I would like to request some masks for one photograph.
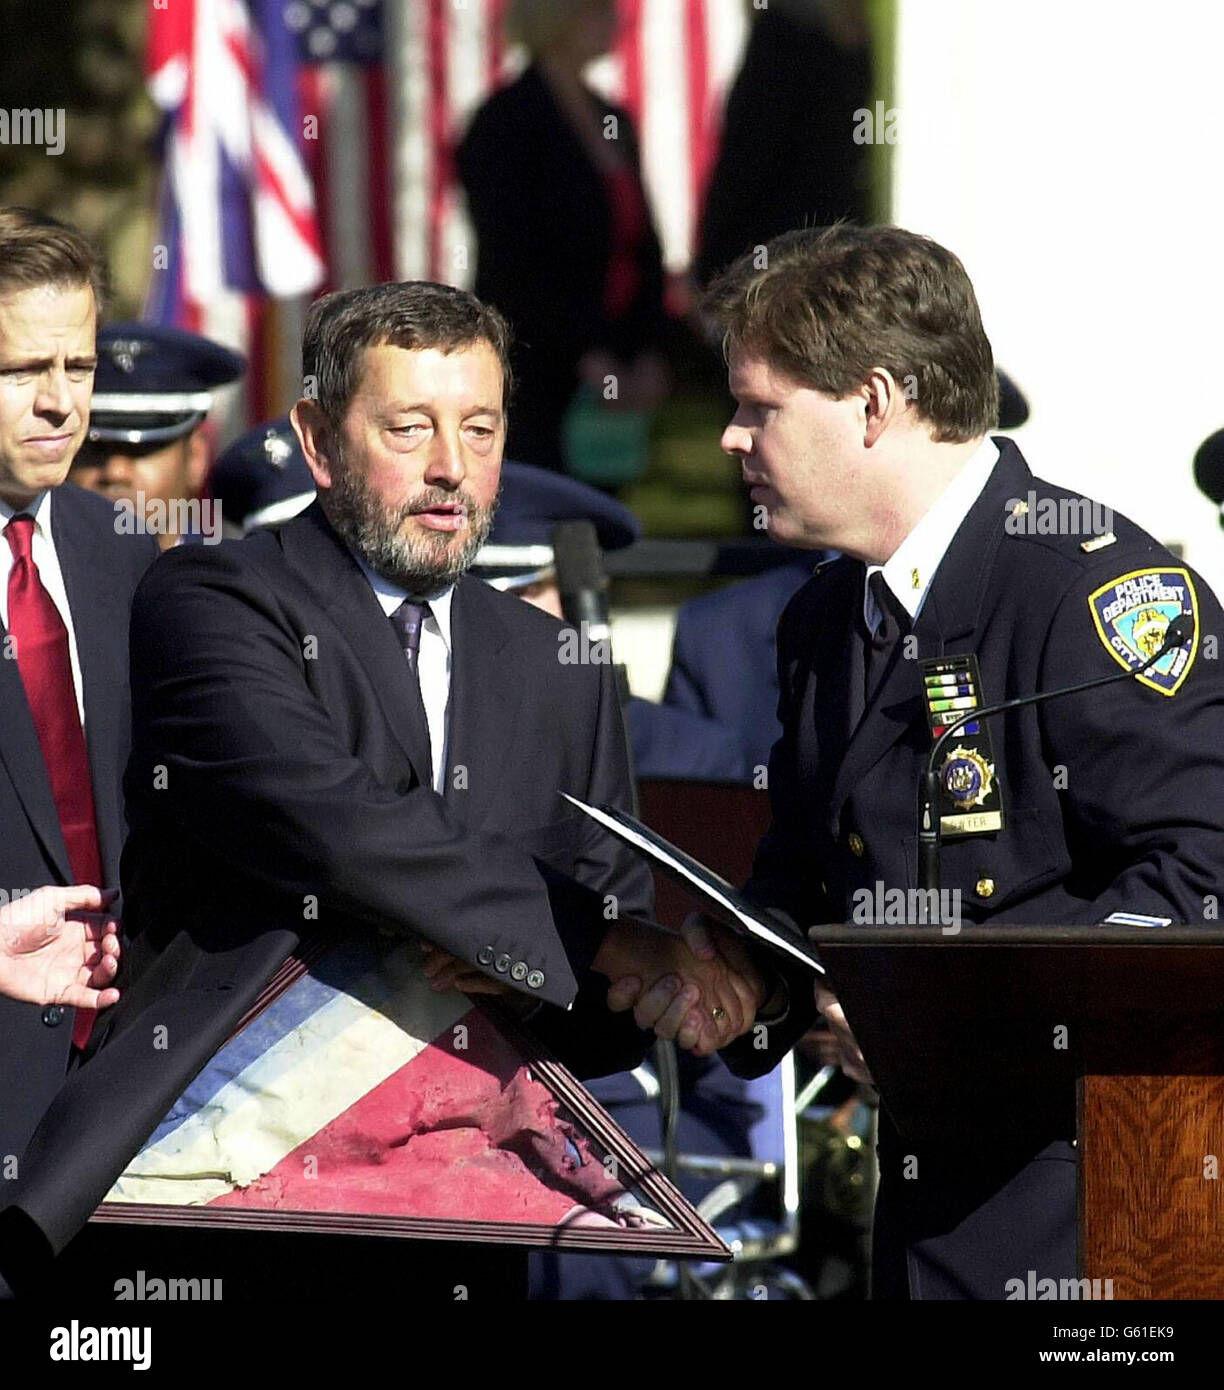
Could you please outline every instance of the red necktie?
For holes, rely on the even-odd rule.
[[[34,519],[24,514],[13,517],[4,531],[14,560],[8,578],[8,630],[15,642],[18,666],[40,745],[69,858],[74,883],[103,886],[91,780],[86,745],[75,693],[67,629],[55,604],[43,586],[31,553]],[[96,1011],[77,1009],[72,1041],[83,1048],[92,1028]]]

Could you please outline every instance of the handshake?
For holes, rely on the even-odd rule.
[[[616,922],[605,934],[591,967],[610,980],[606,1006],[613,1012],[633,1011],[636,1024],[698,1056],[708,1056],[748,1032],[760,1014],[774,1014],[786,1002],[785,984],[769,985],[741,940],[730,931],[699,913],[688,917],[679,936],[628,920]],[[435,992],[451,989],[474,995],[515,996],[511,987],[454,958],[430,942],[421,941],[426,956],[424,972]]]
[[[687,918],[679,937],[629,922],[617,923],[606,935],[592,967],[611,980],[607,1001],[610,1011],[621,1012],[633,1008],[636,1024],[698,1056],[707,1056],[747,1033],[760,1013],[777,1007],[766,981],[741,940],[725,928],[698,913]]]
[[[680,937],[629,921],[616,922],[605,934],[592,968],[611,980],[606,1003],[613,1012],[633,1010],[636,1023],[698,1056],[708,1056],[749,1031],[760,1012],[773,1013],[785,997],[781,985],[774,996],[747,949],[733,933],[697,913],[685,922]],[[456,989],[469,994],[513,995],[510,987],[459,961],[428,942],[420,942],[426,954],[424,971],[434,990]]]

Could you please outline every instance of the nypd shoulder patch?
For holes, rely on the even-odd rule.
[[[1192,579],[1186,569],[1153,569],[1132,571],[1114,579],[1091,594],[1088,601],[1097,633],[1106,649],[1122,667],[1133,672],[1160,649],[1168,625],[1182,613],[1194,620],[1194,637],[1190,645],[1170,651],[1137,680],[1169,697],[1176,693],[1188,675],[1197,655],[1199,638],[1197,599]]]

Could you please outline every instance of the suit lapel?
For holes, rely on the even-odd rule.
[[[0,657],[0,709],[3,713],[3,728],[0,732],[0,756],[44,853],[64,883],[70,883],[72,878],[67,851],[41,751],[16,660]],[[8,633],[4,631],[6,645]]]
[[[51,499],[51,530],[66,589],[82,676],[86,741],[94,799],[101,861],[108,876],[112,865],[117,869],[123,834],[119,787],[123,771],[119,764],[119,745],[127,739],[121,725],[131,717],[128,705],[128,654],[126,642],[116,642],[116,634],[126,633],[128,616],[123,610],[124,597],[106,582],[108,562],[95,521],[85,514],[69,484],[56,490]]]
[[[853,788],[887,752],[911,734],[928,742],[917,661],[943,656],[969,638],[972,650],[987,579],[1004,532],[1007,498],[1021,496],[1033,479],[1017,447],[1009,440],[999,438],[1000,457],[988,481],[956,533],[934,577],[912,634],[917,638],[917,659],[905,659],[900,641],[891,666],[852,735],[834,783],[830,807],[835,826],[842,806]],[[854,631],[855,604],[861,604],[865,567],[857,564],[858,587],[850,605],[850,628]],[[862,656],[858,657],[858,679],[862,679]]]
[[[428,731],[422,708],[413,691],[405,657],[391,622],[384,614],[372,587],[342,539],[335,533],[317,500],[306,511],[279,530],[285,556],[340,630],[371,680],[388,723],[423,786],[433,786]]]
[[[503,618],[495,609],[496,596],[479,580],[465,576],[456,586],[452,610],[452,665],[449,714],[448,760],[450,767],[445,784],[445,797],[463,811],[465,821],[473,826],[486,817],[495,799],[493,793],[506,752],[515,738],[516,721],[525,685],[521,651],[513,643]],[[466,770],[464,781],[468,787],[482,789],[474,798],[456,794],[454,773],[461,767]]]

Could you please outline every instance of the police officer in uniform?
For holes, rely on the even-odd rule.
[[[219,456],[209,479],[209,491],[221,506],[223,522],[229,533],[238,536],[258,527],[284,521],[304,510],[315,499],[315,485],[287,415],[259,424],[232,442]]]
[[[1092,924],[1116,919],[1202,923],[1224,882],[1224,676],[1216,658],[1224,612],[1201,578],[1130,520],[1034,476],[1013,441],[990,435],[999,409],[992,357],[971,284],[955,255],[901,228],[840,226],[787,234],[770,244],[767,270],[742,259],[714,287],[710,304],[724,326],[735,413],[723,436],[777,542],[841,551],[796,593],[777,634],[782,733],[768,765],[773,823],[759,849],[748,892],[803,927],[850,919],[863,890],[916,887],[915,791],[933,740],[922,662],[944,660],[973,679],[982,705],[1140,667],[1179,614],[1193,624],[1194,639],[1131,681],[1007,713],[964,733],[940,761],[941,811],[958,829],[944,841],[941,883],[958,895],[963,923]],[[904,1147],[882,1112],[874,1271],[876,1297],[1002,1298],[1009,1275],[1076,1275],[1074,1093],[1051,1096],[1049,1115],[1003,1145],[990,1140],[993,1115],[967,1113],[964,1129],[919,1158],[920,1180],[907,1182]],[[769,1029],[767,1052],[742,1039],[724,1052],[733,1070],[752,1076],[773,1065],[821,1009],[854,1051],[836,1000],[792,978],[788,1012]],[[645,1027],[662,1002],[646,996],[636,1008]]]
[[[224,346],[182,329],[121,321],[100,329],[92,413],[87,439],[75,458],[70,479],[80,486],[131,506],[163,550],[189,539],[220,540],[219,522],[215,527],[212,505],[203,495],[210,462],[210,448],[205,424],[218,388],[239,380],[245,368],[244,359]]]

